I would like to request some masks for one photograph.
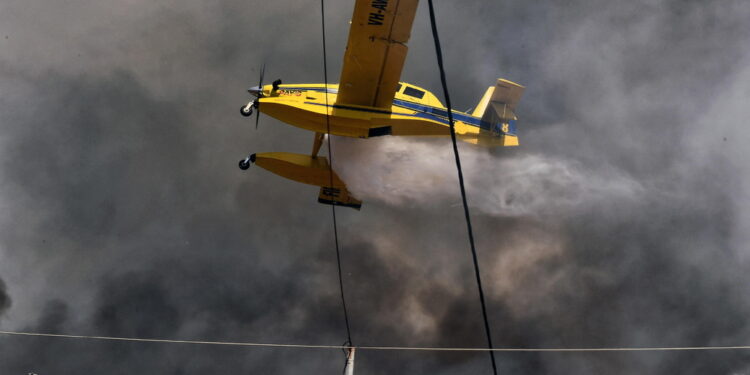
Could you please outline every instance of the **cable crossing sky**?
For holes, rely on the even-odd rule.
[[[726,346],[697,346],[675,347],[612,347],[590,348],[493,348],[447,347],[417,347],[395,346],[363,346],[329,345],[274,343],[240,342],[165,339],[80,335],[60,334],[14,331],[0,331],[0,335],[70,339],[96,340],[172,344],[215,345],[246,347],[258,347],[304,349],[333,349],[338,350],[354,348],[358,350],[403,351],[439,351],[462,352],[585,352],[613,352],[617,351],[638,352],[673,351],[705,351],[750,350],[750,345]]]

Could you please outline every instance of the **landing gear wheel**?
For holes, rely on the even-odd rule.
[[[253,112],[253,106],[249,106],[245,105],[241,107],[241,111],[240,111],[242,116],[247,117],[251,116]]]
[[[247,159],[243,159],[239,161],[239,168],[242,170],[246,170],[250,167],[250,163]]]

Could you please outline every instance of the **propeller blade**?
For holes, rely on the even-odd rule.
[[[258,129],[259,117],[260,113],[259,109],[256,108],[256,117],[255,126],[256,130]]]

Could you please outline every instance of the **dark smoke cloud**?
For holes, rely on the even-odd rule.
[[[7,293],[6,286],[5,282],[1,279],[0,280],[0,316],[2,316],[11,306],[12,301],[10,297]]]
[[[0,123],[0,300],[1,328],[42,332],[210,340],[341,344],[345,337],[338,286],[329,207],[315,204],[316,188],[298,185],[255,168],[241,174],[235,162],[249,151],[308,152],[312,136],[264,116],[258,132],[236,112],[247,101],[246,86],[255,85],[261,62],[267,61],[267,81],[314,82],[322,80],[318,3],[301,1],[253,2],[50,2],[10,0],[0,6]],[[565,347],[747,345],[750,306],[747,240],[750,226],[747,112],[750,52],[747,47],[750,8],[742,1],[717,2],[649,1],[597,3],[584,1],[436,3],[452,97],[459,110],[474,106],[486,86],[503,76],[528,86],[520,107],[521,148],[487,150],[461,145],[494,341],[497,347]],[[444,141],[383,138],[368,140],[334,140],[336,166],[366,203],[362,211],[338,210],[346,295],[356,345],[485,346],[483,329],[449,144]],[[107,373],[188,374],[249,372],[284,374],[340,372],[343,360],[340,352],[239,348],[0,337],[0,373]],[[599,374],[741,374],[750,371],[747,352],[503,354],[497,356],[502,373]],[[360,352],[357,373],[489,373],[487,354],[384,352]],[[424,3],[415,23],[403,80],[441,92]],[[329,77],[338,78],[352,4],[328,1]]]

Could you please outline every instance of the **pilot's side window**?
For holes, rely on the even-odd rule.
[[[404,94],[407,95],[420,99],[422,99],[425,93],[424,91],[412,88],[412,87],[407,86],[404,90]]]
[[[402,85],[399,83],[396,88],[395,92],[397,93],[401,91]]]

